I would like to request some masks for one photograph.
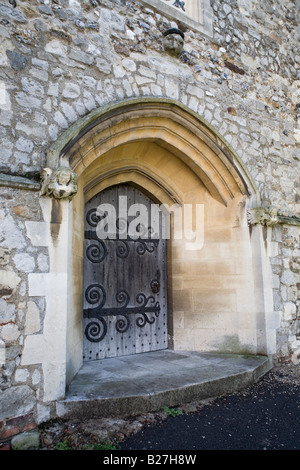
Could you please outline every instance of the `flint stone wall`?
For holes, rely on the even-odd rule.
[[[70,125],[94,109],[131,97],[164,97],[179,101],[206,119],[227,141],[242,159],[258,188],[263,205],[275,205],[288,214],[299,214],[300,159],[299,152],[300,131],[297,119],[299,111],[300,53],[298,48],[297,1],[219,0],[211,1],[213,38],[177,22],[143,2],[119,0],[44,0],[18,1],[15,9],[8,1],[2,0],[0,6],[0,178],[0,349],[2,359],[0,425],[2,440],[53,416],[54,405],[43,401],[43,374],[39,365],[22,367],[20,361],[25,337],[43,331],[44,298],[28,297],[28,273],[48,272],[48,254],[46,248],[31,245],[26,229],[26,221],[42,221],[38,192],[40,171],[45,167],[47,149]],[[300,342],[299,297],[300,244],[299,227],[281,225],[273,228],[268,247],[273,271],[274,307],[277,313],[277,357],[299,361]],[[179,57],[172,57],[163,50],[163,32],[172,27],[184,30],[184,49]]]

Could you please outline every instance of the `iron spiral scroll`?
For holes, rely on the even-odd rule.
[[[98,284],[92,284],[85,290],[85,299],[89,304],[98,306],[84,309],[83,317],[94,320],[88,323],[85,329],[85,335],[90,342],[97,343],[103,340],[107,333],[108,327],[107,323],[109,317],[118,317],[115,324],[116,331],[123,334],[128,330],[131,324],[131,316],[134,315],[138,317],[135,320],[136,325],[141,328],[147,324],[153,324],[160,313],[160,305],[158,301],[155,302],[155,298],[151,295],[147,297],[144,293],[137,293],[135,301],[140,305],[133,307],[128,306],[130,300],[130,296],[126,290],[119,290],[115,297],[118,304],[121,304],[117,307],[104,307],[106,300],[106,293],[102,285]]]
[[[139,230],[140,228],[139,236],[135,238],[131,238],[126,231],[128,228],[128,221],[121,219],[117,219],[116,224],[116,229],[115,238],[107,238],[103,239],[98,237],[96,230],[85,230],[85,240],[92,242],[87,248],[86,253],[88,259],[93,263],[101,263],[108,257],[108,246],[110,241],[115,241],[116,245],[115,246],[117,257],[125,259],[129,256],[131,243],[133,241],[135,252],[139,255],[143,255],[146,253],[153,253],[159,244],[159,239],[152,236],[152,231],[151,227],[144,227],[140,224]],[[98,223],[101,221],[101,216],[98,215],[97,210],[94,208],[89,210],[86,216],[86,221],[91,228],[96,228]]]

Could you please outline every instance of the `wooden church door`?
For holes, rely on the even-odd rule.
[[[159,229],[154,234],[151,217],[151,207],[154,203],[140,190],[130,185],[117,185],[109,188],[96,195],[85,205],[84,280],[83,318],[84,324],[84,361],[134,354],[167,348],[167,293],[166,270],[166,241],[162,235],[162,213],[160,213]],[[105,233],[109,233],[109,237],[104,237]]]

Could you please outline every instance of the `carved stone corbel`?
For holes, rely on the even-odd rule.
[[[267,208],[262,207],[251,209],[249,209],[247,213],[248,219],[248,224],[251,225],[259,225],[257,224],[269,226],[275,225],[279,223],[278,216],[278,210],[273,206],[269,206],[271,207],[265,207]]]
[[[163,45],[165,52],[166,52],[172,56],[178,57],[181,53],[183,49],[184,43],[184,33],[179,29],[175,28],[171,28],[171,29],[166,30],[163,35]]]
[[[254,225],[273,226],[277,224],[282,224],[300,226],[300,218],[294,215],[281,213],[277,208],[273,206],[267,207],[261,207],[247,210],[248,224],[250,225]]]
[[[57,170],[53,171],[49,168],[44,168],[41,173],[41,185],[40,196],[52,197],[56,199],[64,199],[71,200],[77,192],[77,176],[75,172],[71,169],[67,167],[59,167]]]

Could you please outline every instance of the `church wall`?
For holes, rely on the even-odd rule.
[[[68,342],[65,350],[53,351],[53,361],[42,367],[38,357],[30,358],[38,351],[49,346],[47,307],[55,294],[59,303],[62,290],[68,288],[67,269],[76,269],[82,261],[78,249],[80,234],[71,241],[71,234],[59,225],[71,217],[80,233],[80,203],[74,214],[69,203],[64,200],[62,214],[55,211],[55,203],[39,197],[40,173],[47,165],[47,151],[70,126],[91,111],[125,99],[152,97],[173,99],[198,114],[224,138],[245,165],[258,190],[262,207],[273,205],[290,218],[288,222],[262,228],[264,253],[270,261],[271,271],[260,275],[271,279],[264,297],[272,307],[267,318],[273,337],[272,355],[279,360],[287,359],[299,363],[300,349],[299,293],[300,249],[299,225],[289,223],[300,213],[300,177],[299,150],[300,132],[297,116],[299,112],[300,55],[297,46],[297,1],[217,0],[205,3],[205,28],[170,17],[164,9],[151,8],[148,1],[102,0],[17,0],[15,9],[7,0],[0,0],[0,339],[1,391],[0,414],[0,440],[5,439],[53,416],[56,410],[50,388],[44,397],[44,385],[56,372],[57,388],[63,394],[66,383],[77,369],[81,359],[74,352],[79,341],[77,325],[80,319],[71,315],[70,305],[59,304],[65,314],[63,322],[57,311],[57,333]],[[240,313],[249,284],[239,284],[239,257],[225,264],[218,259],[213,268],[209,261],[212,256],[208,245],[201,257],[202,273],[216,272],[217,264],[231,276],[235,291],[233,297],[219,275],[219,286],[229,303],[233,301]],[[177,329],[191,325],[193,314],[199,307],[200,289],[193,285],[193,276],[182,278],[180,271],[176,274],[180,291],[189,292],[190,312],[183,317],[180,307],[173,314],[178,320]],[[217,234],[223,239],[225,229],[222,225],[224,209],[212,204],[211,217],[216,216],[207,227],[211,242],[221,248]],[[183,51],[179,54],[165,50],[164,32],[171,28],[180,28],[184,33]],[[265,325],[254,324],[253,315],[250,320],[235,318],[240,342],[252,330],[264,331]],[[250,254],[243,252],[250,273],[261,271],[255,264],[254,251]],[[226,233],[234,246],[244,243],[231,224]],[[244,225],[243,238],[253,243],[258,227],[251,229]],[[57,273],[59,280],[53,280],[48,292],[43,282],[53,270]],[[78,278],[74,287],[72,301],[78,302],[80,291]],[[217,318],[218,312],[212,294],[210,309]],[[61,381],[60,368],[69,370],[69,377]],[[264,341],[256,338],[253,342],[256,352]],[[72,251],[76,254],[73,267],[68,265]],[[257,313],[265,306],[247,305]],[[233,334],[224,348],[233,347]],[[229,209],[234,214],[237,209],[233,202]],[[192,340],[196,348],[201,334]],[[222,256],[229,260],[231,254],[227,251]],[[67,326],[73,333],[67,337]],[[64,251],[67,238],[69,251]]]

